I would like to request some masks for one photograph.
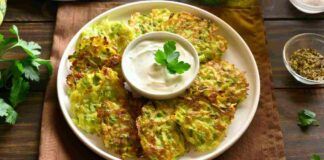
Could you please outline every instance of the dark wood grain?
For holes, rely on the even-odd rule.
[[[267,45],[269,53],[272,66],[273,75],[273,80],[274,88],[314,88],[323,87],[324,85],[316,86],[303,85],[294,79],[287,70],[284,65],[282,55],[283,47],[286,41],[292,37],[297,34],[304,33],[310,33],[308,32],[315,33],[324,34],[324,20],[306,21],[301,21],[295,20],[285,21],[279,20],[281,21],[265,21],[267,40]]]
[[[49,0],[45,2],[45,0],[8,0],[8,5],[6,15],[4,21],[7,22],[30,22],[35,21],[39,22],[50,21],[55,21],[55,3],[51,3],[50,0]]]
[[[324,14],[323,13],[319,14],[307,14],[300,11],[293,6],[289,1],[290,0],[260,0],[260,4],[261,3],[263,7],[264,17],[266,19],[298,19],[302,20],[313,19],[322,19],[324,18]]]
[[[38,154],[38,150],[40,130],[40,123],[42,108],[43,100],[43,96],[44,96],[43,92],[32,92],[22,104],[17,106],[16,110],[19,115],[16,125],[12,126],[6,125],[0,125],[0,159],[36,159]]]
[[[324,157],[324,88],[319,89],[277,89],[274,93],[279,110],[282,128],[284,137],[285,145],[286,156],[288,160],[303,160],[310,159],[311,155],[316,153]],[[316,127],[311,127],[304,133],[297,125],[297,112],[303,109],[308,109],[316,112],[317,116],[320,126]]]
[[[53,2],[50,0],[44,1],[46,0],[8,0],[8,11],[4,20],[8,22],[16,21],[20,21],[20,22],[24,21],[28,22],[33,21],[55,21],[55,10],[57,2]],[[319,14],[311,15],[303,13],[295,8],[288,0],[259,0],[263,7],[264,18],[269,19],[320,19],[324,18],[324,14]],[[194,0],[177,0],[183,2],[194,2]],[[109,0],[112,1],[137,1],[135,0]],[[100,0],[103,1],[105,0]]]
[[[44,0],[8,0],[8,11],[4,20],[8,22],[17,21],[24,21],[28,22],[33,21],[55,21],[55,12],[56,2],[52,2],[49,0],[45,2]],[[324,18],[324,14],[319,14],[311,15],[303,13],[295,8],[288,0],[259,0],[263,7],[264,17],[266,19],[320,19]],[[177,0],[183,2],[193,2],[193,0]],[[119,1],[128,1],[126,0],[116,0]],[[111,1],[117,1],[113,0]],[[136,0],[131,0],[134,1]]]

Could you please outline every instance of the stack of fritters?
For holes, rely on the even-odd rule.
[[[191,148],[201,152],[213,149],[225,138],[227,129],[233,118],[238,104],[246,98],[248,85],[243,73],[229,63],[221,59],[227,48],[227,41],[221,36],[217,34],[217,27],[215,23],[186,12],[172,12],[166,9],[153,9],[149,14],[136,13],[133,14],[127,24],[120,22],[111,22],[105,18],[99,22],[88,27],[81,35],[77,44],[74,54],[69,57],[71,64],[71,73],[67,78],[71,107],[71,113],[74,123],[85,132],[99,134],[102,138],[105,146],[108,150],[120,155],[122,159],[131,159],[144,158],[140,154],[144,153],[144,157],[155,160],[172,160],[182,156]],[[122,76],[120,66],[122,53],[129,42],[137,36],[153,31],[166,31],[178,34],[189,40],[195,47],[198,52],[201,64],[199,73],[192,85],[182,96],[171,100],[157,101],[133,98],[123,86],[124,80]]]

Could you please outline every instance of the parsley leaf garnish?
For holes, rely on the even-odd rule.
[[[0,97],[0,117],[6,117],[5,120],[6,122],[10,124],[14,124],[16,120],[17,114],[13,108],[2,99]]]
[[[29,89],[29,82],[27,81],[22,77],[17,77],[19,78],[13,78],[12,81],[12,86],[10,92],[10,96],[9,98],[10,102],[14,107],[19,103],[25,100],[26,97],[28,93]]]
[[[321,157],[319,155],[315,154],[313,154],[311,158],[311,160],[321,160]]]
[[[157,50],[157,52],[155,54],[155,61],[160,64],[162,65],[166,65],[167,63],[166,58],[167,60],[167,58],[166,54],[162,51],[161,50]]]
[[[38,55],[40,55],[41,46],[38,44],[32,41],[28,42],[21,39],[20,38],[18,29],[14,24],[9,30],[9,32],[15,35],[16,37],[16,43],[12,46],[9,48],[20,47],[29,55],[29,56],[34,57]]]
[[[163,51],[159,49],[159,50],[156,51],[155,56],[155,61],[159,64],[166,67],[169,72],[169,73],[174,74],[179,73],[177,74],[181,74],[188,70],[189,70],[190,66],[191,68],[190,64],[186,63],[182,61],[179,61],[180,54],[177,50],[176,52],[176,42],[174,41],[166,41],[163,47]]]
[[[309,110],[305,109],[301,110],[298,114],[298,121],[299,119],[298,125],[301,127],[307,127],[313,125],[319,125],[316,119],[314,118],[316,118],[316,114],[313,112]]]
[[[32,41],[28,42],[20,38],[18,29],[14,24],[8,31],[16,37],[6,38],[0,33],[0,63],[5,62],[10,65],[4,69],[0,69],[0,88],[6,89],[10,91],[9,97],[6,97],[10,103],[5,103],[4,99],[0,98],[0,118],[4,118],[7,123],[12,124],[16,123],[17,114],[14,109],[18,104],[25,100],[25,99],[28,94],[30,87],[29,81],[34,81],[38,82],[40,79],[39,67],[42,65],[46,66],[50,75],[51,75],[53,69],[50,61],[39,58],[41,47],[40,45]],[[6,59],[1,56],[7,54],[9,50],[14,48],[19,48],[27,54],[23,59]]]

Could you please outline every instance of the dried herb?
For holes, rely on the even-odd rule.
[[[290,66],[300,75],[308,79],[321,81],[324,80],[324,56],[322,55],[314,49],[310,48],[304,48],[296,51],[290,56],[289,61]]]

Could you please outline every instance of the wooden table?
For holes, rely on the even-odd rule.
[[[271,60],[273,75],[273,82],[274,94],[280,114],[281,125],[284,136],[286,157],[292,160],[303,160],[308,159],[314,153],[321,155],[324,159],[324,86],[308,86],[298,83],[286,70],[282,61],[282,51],[284,43],[292,36],[301,33],[308,32],[312,32],[324,34],[324,14],[314,15],[307,15],[300,12],[291,5],[288,0],[260,0],[263,7],[267,38],[268,49]],[[46,70],[42,70],[41,82],[32,85],[30,93],[26,101],[17,108],[19,116],[16,126],[0,125],[0,159],[37,159],[39,143],[41,115],[45,89],[48,79],[46,75]],[[0,33],[7,35],[9,27],[14,24],[20,29],[21,37],[27,40],[32,40],[37,42],[43,47],[42,58],[49,58],[51,49],[55,20],[55,8],[52,12],[46,7],[42,7],[37,2],[30,0],[9,0],[7,13],[4,22],[0,28]],[[306,132],[302,132],[297,125],[297,112],[303,108],[307,108],[316,112],[321,126],[317,127],[312,127]]]

